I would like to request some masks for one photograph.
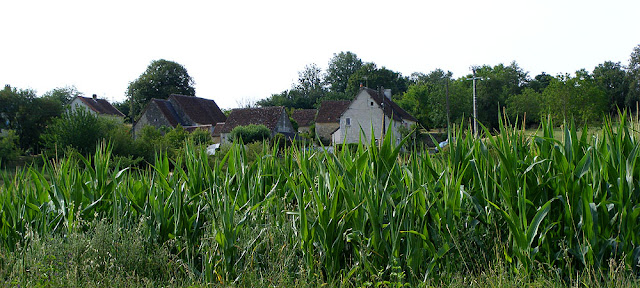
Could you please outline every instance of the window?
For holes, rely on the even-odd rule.
[[[374,106],[374,102],[372,100],[370,103],[371,108],[372,107]]]
[[[346,118],[345,120],[346,126],[350,126],[351,124],[351,119],[350,118]]]

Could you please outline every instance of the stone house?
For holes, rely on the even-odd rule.
[[[354,99],[340,117],[338,129],[332,133],[332,143],[336,144],[347,143],[357,143],[362,140],[364,144],[370,143],[372,138],[379,142],[387,133],[391,133],[398,144],[402,138],[399,128],[404,127],[408,128],[418,122],[415,118],[391,100],[391,90],[385,90],[384,93],[366,87],[362,87]]]
[[[276,106],[274,107],[253,108],[233,109],[220,131],[220,140],[221,144],[231,143],[230,134],[235,127],[241,126],[254,125],[265,125],[271,132],[271,137],[279,133],[291,138],[295,136],[296,133],[283,106]]]
[[[341,101],[322,101],[318,110],[315,122],[315,131],[317,136],[321,141],[327,145],[331,143],[331,134],[335,131],[340,127],[340,117],[342,114],[348,107],[351,102],[352,101],[345,100]]]
[[[225,123],[223,122],[219,122],[218,124],[217,122],[213,129],[212,136],[212,140],[214,144],[219,143],[221,143],[221,131],[224,126]]]
[[[293,110],[291,118],[295,120],[298,125],[298,133],[309,133],[311,125],[313,125],[317,113],[317,109],[300,109],[298,110]]]
[[[91,98],[87,97],[77,96],[71,101],[70,106],[71,111],[74,111],[78,109],[84,109],[90,113],[102,117],[114,120],[123,124],[125,115],[112,105],[108,101],[104,99],[98,99],[95,93]]]
[[[152,99],[147,105],[143,111],[141,117],[134,123],[133,128],[134,136],[138,135],[144,126],[150,125],[159,128],[164,127],[174,128],[180,125],[190,132],[196,128],[205,129],[212,133],[216,124],[221,122],[225,122],[226,118],[224,114],[213,100],[190,96],[172,94],[167,100],[159,99]]]

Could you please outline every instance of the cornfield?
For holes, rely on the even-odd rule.
[[[114,231],[141,228],[144,239],[150,243],[175,243],[172,251],[183,263],[182,267],[200,283],[236,284],[248,269],[261,269],[268,264],[260,255],[260,242],[275,237],[272,231],[290,231],[283,237],[284,245],[299,258],[302,268],[294,273],[313,275],[323,282],[358,286],[374,283],[391,286],[397,283],[416,286],[429,281],[441,281],[456,272],[481,273],[492,263],[503,261],[512,272],[527,276],[540,269],[552,271],[567,281],[579,271],[607,269],[613,260],[636,276],[640,267],[640,175],[638,135],[631,122],[622,117],[617,123],[606,119],[601,132],[592,135],[570,123],[563,126],[563,139],[553,138],[554,126],[549,119],[541,127],[542,136],[529,136],[523,131],[502,123],[494,137],[484,130],[485,138],[474,139],[468,131],[456,131],[448,149],[438,154],[407,152],[394,144],[389,134],[379,146],[373,143],[332,153],[293,146],[289,148],[268,147],[249,164],[243,145],[234,145],[224,158],[208,157],[203,150],[185,142],[184,154],[173,160],[159,154],[147,170],[122,167],[112,161],[109,145],[103,145],[90,157],[75,156],[48,161],[41,167],[26,167],[11,175],[2,173],[0,242],[2,253],[12,253],[29,246],[33,238],[50,235],[65,236],[86,229],[86,223],[98,219],[108,222]]]

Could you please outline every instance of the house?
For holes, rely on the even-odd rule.
[[[235,127],[241,126],[254,125],[265,125],[271,132],[271,137],[279,133],[291,138],[295,136],[295,131],[283,106],[277,106],[273,107],[253,108],[233,109],[220,131],[221,144],[231,143],[230,134]]]
[[[159,99],[152,99],[147,105],[143,111],[141,117],[134,123],[133,128],[134,136],[139,134],[143,127],[149,125],[153,126],[157,128],[166,127],[174,128],[180,125],[189,131],[196,129],[205,129],[212,133],[216,124],[221,122],[225,122],[226,118],[224,114],[213,100],[190,96],[172,94],[167,100]]]
[[[331,141],[331,134],[335,131],[340,127],[340,117],[342,114],[348,107],[351,101],[344,100],[344,101],[322,101],[318,110],[315,122],[315,131],[318,138],[324,143],[328,145]]]
[[[361,141],[365,144],[370,143],[371,139],[380,140],[388,133],[392,133],[396,139],[396,143],[399,143],[402,136],[398,129],[402,126],[408,128],[417,123],[416,119],[391,100],[391,91],[388,89],[383,92],[364,87],[362,87],[354,99],[340,117],[338,129],[332,133],[332,143],[336,144],[347,143],[357,143]]]
[[[91,98],[87,97],[77,96],[71,101],[70,106],[71,111],[74,111],[78,109],[84,109],[90,113],[96,115],[114,120],[123,123],[125,115],[116,108],[110,104],[107,100],[102,99],[98,99],[95,93]]]
[[[221,143],[221,131],[225,123],[223,122],[219,122],[214,126],[212,134],[212,139],[213,143]]]
[[[309,133],[310,129],[310,126],[314,123],[316,114],[317,114],[317,109],[300,109],[292,112],[292,116],[293,120],[295,120],[298,125],[298,133]]]

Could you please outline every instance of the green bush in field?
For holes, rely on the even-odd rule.
[[[231,132],[230,136],[235,143],[241,139],[243,143],[250,143],[267,139],[271,138],[271,132],[266,126],[262,125],[256,125],[253,124],[245,126],[238,126],[234,128]]]
[[[209,145],[213,142],[212,141],[211,133],[205,129],[196,129],[196,130],[192,132],[189,136],[190,140],[192,140],[195,146],[196,145]]]
[[[67,147],[71,147],[85,155],[96,150],[97,145],[105,138],[112,129],[116,129],[120,124],[112,120],[100,117],[87,111],[86,109],[77,109],[68,111],[58,118],[54,119],[45,131],[42,137],[45,147],[51,151],[58,149],[62,150]]]
[[[20,154],[20,150],[18,146],[18,137],[13,130],[4,130],[4,134],[0,134],[0,161],[15,160]]]

